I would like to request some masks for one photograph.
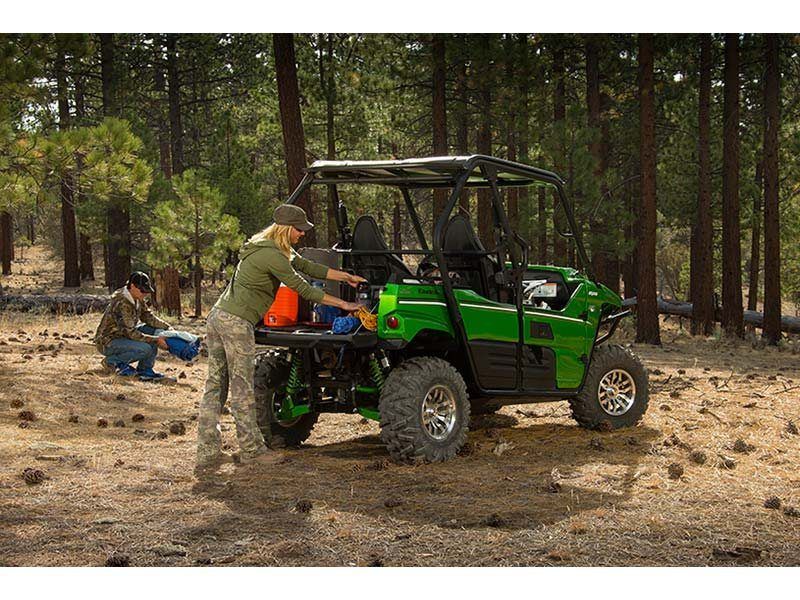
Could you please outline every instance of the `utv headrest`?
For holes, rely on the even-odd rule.
[[[352,248],[355,250],[368,251],[384,251],[389,249],[375,219],[369,215],[363,215],[357,219],[353,229],[352,238]]]
[[[467,216],[460,214],[456,214],[449,221],[445,231],[443,243],[443,249],[449,251],[479,251],[484,252],[485,250],[474,230]]]

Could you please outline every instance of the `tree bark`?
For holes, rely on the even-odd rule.
[[[107,259],[106,282],[108,289],[112,291],[124,285],[131,271],[130,242],[130,223],[129,210],[126,202],[122,201],[111,200],[108,205],[106,214],[107,224]],[[115,57],[114,34],[100,34],[101,60],[101,80],[103,95],[103,112],[106,117],[118,117],[117,65]]]
[[[763,162],[759,161],[756,166],[756,175],[755,180],[756,186],[756,190],[753,196],[751,223],[751,242],[749,266],[748,297],[747,306],[748,310],[756,310],[758,302],[760,266],[761,218],[761,200],[763,175],[762,171],[763,167]]]
[[[303,178],[303,170],[306,166],[304,132],[301,112],[293,34],[273,34],[273,41],[280,112],[288,180],[290,190],[294,190]],[[296,204],[305,210],[311,220],[314,214],[311,194],[307,191],[298,199]],[[316,246],[316,237],[313,228],[304,237],[307,246]]]
[[[654,38],[652,34],[639,34],[639,58],[640,142],[641,172],[640,225],[638,235],[638,300],[636,342],[660,345],[660,332],[656,292],[656,263],[655,256],[657,219],[656,206],[656,157],[655,134],[654,67]]]
[[[110,301],[109,296],[99,296],[83,294],[43,295],[0,295],[0,308],[23,312],[46,309],[52,313],[65,314],[80,314],[105,310]]]
[[[64,261],[64,287],[80,287],[80,274],[78,260],[78,248],[74,198],[74,185],[75,181],[72,173],[62,171],[60,179],[60,192],[61,218]],[[67,131],[70,126],[70,118],[68,94],[66,75],[66,62],[64,50],[60,46],[59,36],[56,37],[57,53],[55,64],[55,72],[57,88],[57,99],[60,131]]]
[[[467,67],[467,57],[469,53],[469,44],[466,34],[460,34],[460,55],[456,67],[456,94],[458,109],[456,115],[456,142],[458,155],[464,156],[469,154],[469,97]],[[465,189],[460,193],[459,204],[464,213],[469,213],[469,191]]]
[[[519,80],[519,117],[517,126],[518,136],[517,143],[519,161],[524,164],[529,164],[530,159],[529,152],[529,95],[531,72],[530,50],[528,44],[528,34],[522,33],[518,35],[520,75]],[[545,199],[544,188],[540,188],[538,196],[539,221],[538,234],[538,258],[540,263],[544,264],[546,257],[546,221],[542,214]],[[530,189],[525,187],[518,190],[518,206],[528,209],[525,214],[529,216],[532,223],[532,211],[530,205]],[[533,243],[533,235],[528,242]]]
[[[743,338],[741,254],[740,242],[739,159],[739,41],[738,34],[725,34],[724,96],[723,125],[723,180],[722,225],[722,328],[728,336]]]
[[[155,98],[153,108],[159,148],[159,163],[161,171],[165,178],[170,179],[172,175],[172,158],[170,134],[170,127],[162,109],[166,95],[167,105],[172,108],[171,97],[166,94],[167,89],[163,63],[164,41],[162,35],[156,35],[153,40],[154,46],[153,67]],[[178,106],[178,120],[180,117],[180,107]],[[177,81],[174,87],[178,88]],[[171,115],[171,110],[167,113]]]
[[[79,265],[79,273],[81,281],[94,281],[95,278],[91,240],[88,235],[80,231],[80,227],[78,227]],[[85,96],[85,83],[83,75],[78,75],[75,79],[75,112],[77,124],[80,128],[86,125]],[[82,158],[79,157],[77,161],[77,168],[76,179],[78,183],[76,191],[77,204],[79,205],[86,201],[84,192],[82,190],[81,180],[82,164]]]
[[[478,43],[479,63],[479,94],[481,122],[477,142],[478,154],[491,155],[491,84],[490,80],[491,64],[491,47],[490,34],[480,34]],[[493,212],[491,206],[491,190],[484,188],[477,191],[478,204],[478,235],[486,250],[490,250],[495,247],[493,227],[494,220],[492,216]]]
[[[170,132],[171,172],[177,175],[181,174],[184,169],[183,126],[182,125],[180,79],[178,60],[178,34],[167,34],[166,40],[169,114]]]
[[[553,58],[552,69],[552,79],[554,83],[553,91],[554,122],[557,138],[555,164],[556,171],[563,176],[565,167],[566,153],[565,137],[566,115],[565,92],[566,88],[565,81],[565,53],[562,40],[556,39],[552,51]],[[553,264],[564,264],[568,260],[566,240],[553,231]],[[560,201],[556,191],[553,190],[554,200],[553,207],[555,212]]]
[[[180,283],[178,270],[172,267],[166,267],[156,271],[156,298],[159,309],[171,315],[180,316],[181,312]]]
[[[692,317],[691,331],[693,335],[711,336],[714,330],[713,265],[713,219],[711,209],[710,129],[711,123],[711,89],[712,47],[710,34],[701,34],[700,39],[700,64],[698,136],[698,155],[699,159],[697,208],[692,230],[690,270],[690,298],[696,309]]]
[[[778,160],[780,116],[780,88],[779,35],[768,33],[765,37],[765,51],[766,73],[764,84],[764,103],[766,115],[766,123],[764,133],[764,219],[764,322],[763,337],[771,344],[777,344],[780,339],[781,288],[780,273],[781,264],[780,255],[779,188],[779,164]]]
[[[2,275],[11,275],[11,263],[13,259],[13,227],[11,214],[4,210],[0,215],[0,261],[2,264]]]
[[[587,87],[586,92],[588,126],[591,130],[588,150],[594,159],[595,167],[593,175],[596,180],[601,181],[604,175],[604,163],[601,144],[601,107],[599,57],[599,45],[597,36],[587,34],[585,44],[586,72]],[[607,283],[606,260],[605,228],[599,210],[592,213],[589,220],[592,272],[599,282]]]
[[[320,81],[326,104],[326,133],[327,151],[326,158],[331,161],[336,159],[335,114],[336,92],[333,56],[334,48],[334,34],[318,34]],[[333,186],[327,186],[327,236],[329,246],[333,246],[337,240],[338,234],[335,215],[337,208],[336,197]],[[327,48],[327,57],[323,59],[323,48]]]
[[[518,162],[517,149],[517,141],[519,136],[518,127],[518,97],[514,92],[514,84],[518,75],[516,71],[517,57],[515,53],[515,44],[512,36],[510,33],[506,39],[505,60],[506,93],[505,97],[509,115],[506,120],[506,130],[507,160],[514,162]],[[511,228],[516,232],[519,228],[519,188],[509,187],[506,193],[506,212]]]
[[[440,34],[433,34],[431,42],[432,58],[432,113],[433,155],[444,156],[448,154],[446,112],[446,59],[445,36]],[[433,193],[433,202],[432,227],[434,227],[439,215],[444,210],[448,196],[448,190],[442,189],[435,189]]]
[[[169,179],[173,176],[171,125],[173,111],[176,116],[176,137],[182,140],[182,133],[180,126],[180,96],[176,62],[177,58],[174,44],[171,53],[168,53],[168,70],[171,59],[172,65],[169,94],[167,90],[162,57],[164,48],[163,37],[157,34],[154,39],[155,53],[153,58],[154,72],[154,87],[156,94],[156,102],[154,108],[159,148],[159,163],[164,178]],[[155,275],[156,283],[156,303],[161,310],[171,315],[182,316],[180,278],[178,270],[174,266],[170,265],[157,270]],[[168,106],[168,116],[166,119],[162,109],[165,92]],[[178,140],[178,147],[182,152],[182,142]],[[176,93],[172,95],[173,88]]]

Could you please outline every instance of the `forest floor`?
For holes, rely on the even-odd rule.
[[[68,317],[0,312],[0,565],[104,565],[109,558],[135,566],[169,565],[494,566],[519,565],[800,565],[800,490],[800,356],[794,343],[767,350],[750,343],[691,338],[672,321],[664,323],[662,348],[631,344],[650,370],[650,407],[640,426],[604,434],[577,428],[565,402],[506,407],[497,414],[473,419],[466,453],[449,463],[402,466],[389,462],[376,424],[353,416],[323,416],[306,446],[288,453],[289,462],[274,469],[251,470],[229,464],[208,480],[198,481],[192,474],[196,432],[196,410],[205,377],[205,358],[186,364],[167,356],[156,368],[177,378],[177,384],[152,384],[102,374],[92,338],[99,314]],[[224,443],[236,448],[232,417],[223,415]],[[26,468],[42,470],[44,481],[28,485],[22,475]],[[26,288],[17,274],[2,281],[10,292]],[[203,322],[183,319],[179,327],[202,332]]]

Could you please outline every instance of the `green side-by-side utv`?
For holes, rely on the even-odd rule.
[[[347,335],[309,324],[286,327],[256,327],[256,344],[273,347],[256,355],[255,386],[260,426],[273,446],[298,445],[308,438],[321,412],[355,413],[380,422],[381,437],[393,459],[404,462],[443,461],[452,458],[465,442],[471,414],[489,413],[504,405],[567,400],[577,423],[590,429],[613,429],[637,424],[648,407],[648,376],[638,357],[619,345],[604,344],[627,313],[618,295],[594,280],[560,177],[552,172],[483,155],[380,161],[316,161],[287,201],[293,203],[312,186],[325,186],[336,208],[338,242],[326,252],[331,264],[365,277],[371,285],[360,294],[378,319],[375,332],[362,327]],[[554,220],[559,234],[572,240],[583,269],[528,264],[529,245],[509,224],[501,195],[503,188],[549,186],[558,198]],[[339,185],[355,194],[361,186],[386,186],[399,190],[417,237],[414,249],[389,248],[373,216],[362,215],[350,229],[345,201],[339,198]],[[475,188],[489,190],[495,247],[486,249],[458,204],[463,190]],[[450,191],[445,207],[436,217],[430,246],[427,241],[412,198],[418,189],[445,189]]]

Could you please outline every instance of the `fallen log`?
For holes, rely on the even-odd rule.
[[[662,297],[658,297],[657,300],[659,313],[689,318],[692,316],[693,303],[667,300]],[[781,315],[781,330],[788,333],[800,333],[800,317],[793,317],[786,315]],[[763,313],[750,310],[744,310],[744,323],[759,328],[763,328]],[[637,297],[623,299],[623,306],[630,307],[637,305]],[[721,322],[721,311],[716,309],[714,319],[717,322]]]
[[[86,294],[60,295],[45,295],[31,294],[29,295],[0,295],[0,308],[7,310],[14,310],[22,312],[45,312],[61,314],[80,314],[103,311],[109,303],[109,297]]]

